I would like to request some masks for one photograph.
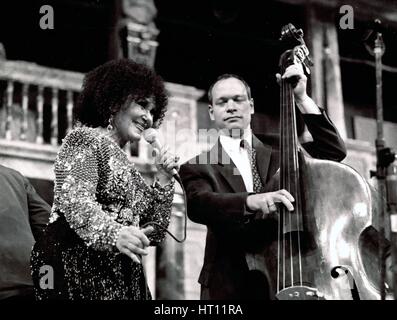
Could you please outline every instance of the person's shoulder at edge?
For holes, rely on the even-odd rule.
[[[0,164],[0,175],[4,175],[3,176],[7,175],[11,175],[18,178],[22,179],[24,178],[22,174],[18,171],[8,167],[4,166]]]

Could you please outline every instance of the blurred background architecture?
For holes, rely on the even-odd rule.
[[[375,168],[376,108],[375,71],[373,58],[366,49],[363,40],[369,32],[371,22],[378,17],[382,22],[382,29],[386,50],[384,55],[383,85],[385,137],[388,146],[397,148],[397,101],[393,93],[397,85],[397,0],[372,0],[271,0],[266,2],[250,0],[49,0],[8,0],[1,3],[0,18],[0,154],[0,163],[18,170],[30,179],[41,195],[51,204],[54,175],[53,162],[62,139],[72,125],[72,110],[80,90],[84,73],[109,60],[120,57],[128,57],[152,66],[165,80],[171,96],[167,116],[160,132],[162,141],[168,144],[184,161],[210,147],[212,139],[199,139],[199,129],[212,128],[207,111],[206,88],[221,73],[239,73],[251,86],[255,104],[253,130],[264,142],[277,146],[279,107],[279,97],[275,74],[278,70],[278,59],[283,50],[278,40],[282,26],[290,22],[303,30],[314,62],[309,89],[314,100],[326,109],[348,145],[348,155],[345,161],[370,181],[369,171]],[[189,222],[187,241],[181,244],[168,237],[161,247],[154,249],[145,263],[150,284],[155,299],[199,299],[198,275],[201,268],[205,239],[205,227]],[[126,146],[131,158],[149,179],[153,176],[154,166],[150,165],[150,151],[146,142],[142,141],[138,145]],[[174,210],[170,230],[181,239],[184,225],[184,200],[180,187],[174,199]],[[39,9],[44,5],[53,7],[54,29],[41,29],[39,21],[44,15]],[[340,24],[342,5],[350,5],[354,16],[354,28],[343,29]],[[302,139],[311,139],[302,125],[300,131]]]

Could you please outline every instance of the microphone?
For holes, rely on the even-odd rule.
[[[385,50],[385,46],[383,40],[382,34],[385,29],[382,25],[380,20],[379,19],[375,19],[374,21],[370,23],[362,40],[367,51],[373,56],[381,56],[384,54]]]
[[[146,141],[147,142],[154,148],[155,148],[159,150],[163,147],[162,146],[158,138],[158,133],[155,129],[151,128],[148,128],[150,129],[146,129],[143,133],[143,136]],[[171,173],[173,176],[178,182],[181,181],[181,180],[177,171],[174,167],[171,172]]]
[[[143,136],[146,141],[147,142],[154,148],[160,150],[162,146],[158,138],[158,133],[155,129],[151,128],[144,130],[143,132]],[[173,234],[161,225],[156,222],[150,221],[143,225],[145,226],[151,224],[155,225],[166,232],[176,241],[180,243],[184,242],[186,240],[187,220],[187,207],[185,207],[184,214],[184,234],[182,239],[180,239],[176,238]],[[171,172],[171,173],[175,179],[180,185],[183,191],[185,205],[187,202],[186,193],[181,179],[176,169],[174,167]]]
[[[383,27],[380,19],[376,19],[368,24],[363,37],[363,41],[364,43],[368,43],[373,42],[374,39],[372,38],[375,38],[377,33],[383,33],[384,29],[384,27]]]

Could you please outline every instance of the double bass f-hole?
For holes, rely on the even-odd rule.
[[[352,296],[353,300],[360,300],[360,296],[357,287],[356,283],[349,267],[345,266],[336,266],[331,270],[331,274],[332,278],[337,279],[342,276],[347,278],[347,283],[351,291]]]

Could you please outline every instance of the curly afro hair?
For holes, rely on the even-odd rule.
[[[168,100],[168,95],[162,78],[146,66],[142,64],[137,63],[130,59],[119,59],[110,61],[94,69],[86,74],[78,101],[73,111],[74,121],[90,127],[106,127],[109,122],[109,118],[114,114],[118,112],[127,101],[140,101],[146,98],[154,97],[155,106],[152,112],[153,116],[153,127],[158,127],[161,123],[164,117]]]

